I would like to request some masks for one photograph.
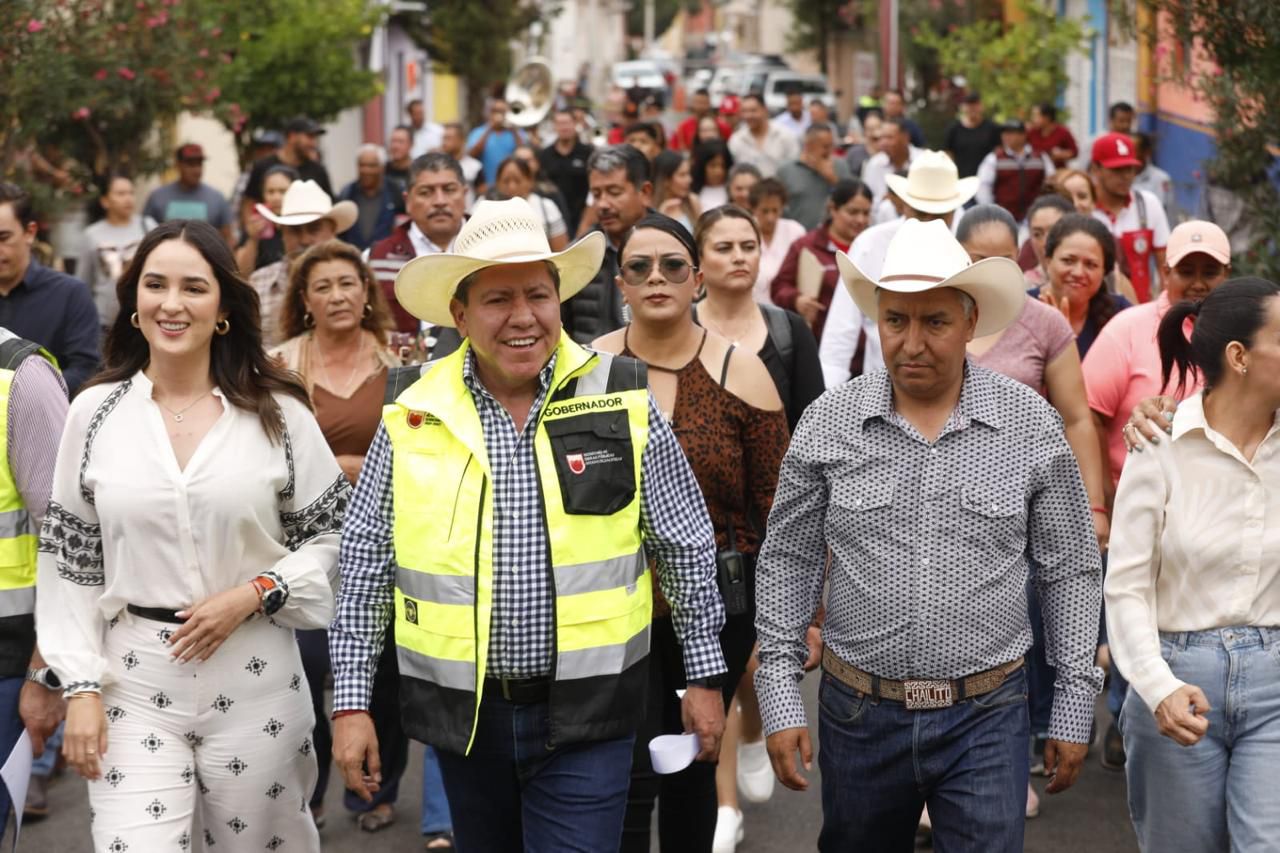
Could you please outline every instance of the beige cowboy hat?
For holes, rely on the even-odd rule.
[[[395,296],[400,305],[415,317],[435,325],[451,327],[455,325],[449,306],[460,280],[479,270],[496,265],[551,261],[560,273],[559,297],[562,302],[574,296],[593,280],[601,267],[605,251],[604,233],[592,232],[557,254],[551,250],[541,221],[524,198],[513,198],[501,201],[479,200],[452,244],[452,252],[425,255],[414,258],[402,267],[395,280]]]
[[[941,151],[926,150],[920,153],[910,165],[907,176],[890,175],[885,178],[888,188],[906,204],[915,210],[932,214],[943,214],[951,212],[959,208],[975,196],[980,185],[977,176],[960,179],[954,161]]]
[[[328,194],[313,180],[295,180],[290,184],[283,198],[281,212],[278,216],[262,203],[255,204],[255,209],[261,216],[278,225],[287,226],[305,225],[321,219],[330,219],[335,225],[336,233],[345,232],[354,225],[358,217],[358,205],[348,200],[334,204]]]
[[[988,258],[972,264],[966,251],[952,234],[950,228],[941,220],[922,221],[910,219],[903,222],[889,244],[881,276],[876,280],[864,274],[844,252],[837,251],[837,263],[841,277],[857,306],[868,317],[878,317],[878,290],[906,293],[918,293],[941,288],[957,288],[972,297],[979,308],[975,337],[981,337],[1001,331],[1017,318],[1027,299],[1023,275],[1017,263],[1005,258]]]

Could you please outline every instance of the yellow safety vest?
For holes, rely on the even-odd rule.
[[[39,354],[56,366],[56,362],[49,353],[37,345],[19,337],[0,327],[0,636],[22,637],[24,646],[34,643],[33,617],[35,594],[38,532],[26,509],[9,464],[7,419],[10,393],[15,374],[22,361],[31,354]],[[19,651],[24,667],[32,654],[29,646]]]
[[[648,397],[645,367],[635,360],[587,351],[562,334],[547,400],[535,417],[534,454],[543,506],[555,603],[554,651],[550,706],[551,739],[555,745],[617,737],[633,732],[643,712],[652,610],[652,577],[645,558],[640,527],[640,464],[648,438]],[[461,374],[469,344],[438,362],[382,412],[392,448],[393,537],[397,569],[394,628],[406,730],[413,738],[464,754],[471,746],[485,681],[494,587],[492,474],[479,415]]]

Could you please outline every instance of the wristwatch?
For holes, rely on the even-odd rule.
[[[61,681],[53,670],[47,666],[34,669],[29,669],[26,674],[26,680],[36,683],[50,690],[60,690],[63,686]]]
[[[722,690],[726,681],[726,677],[724,673],[719,674],[707,677],[687,680],[687,686],[716,690]]]
[[[267,616],[273,615],[281,609],[285,602],[287,595],[285,589],[271,576],[264,574],[256,577],[250,582],[258,592],[260,603],[260,612]]]

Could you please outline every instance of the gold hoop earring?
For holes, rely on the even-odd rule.
[[[215,332],[220,335],[225,335],[229,333],[231,326],[229,319],[223,318],[215,323]]]
[[[130,321],[131,325],[136,328],[140,328],[140,320],[138,312],[134,311],[131,316]]]
[[[315,325],[315,317],[308,311],[304,313],[303,322],[305,328],[313,328]]]

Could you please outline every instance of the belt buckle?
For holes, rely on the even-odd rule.
[[[947,680],[908,680],[903,682],[904,703],[907,710],[925,710],[947,708],[954,704],[951,682]]]
[[[507,702],[513,702],[514,700],[511,694],[509,679],[506,677],[501,677],[500,680],[502,696]]]

